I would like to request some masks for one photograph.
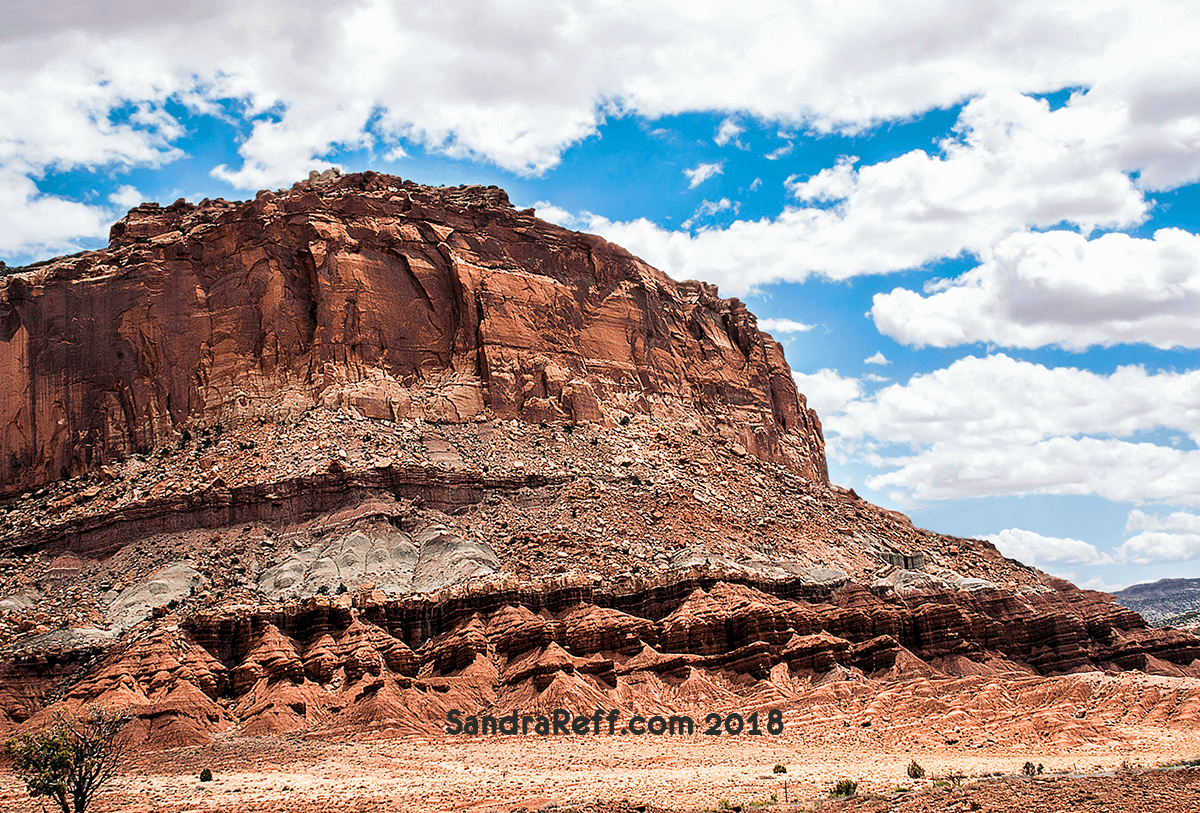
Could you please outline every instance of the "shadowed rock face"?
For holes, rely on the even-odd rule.
[[[598,237],[567,231],[515,210],[497,188],[434,189],[367,172],[230,205],[224,201],[137,207],[112,228],[109,248],[16,270],[0,282],[0,495],[19,492],[143,450],[176,443],[184,431],[254,417],[292,416],[315,404],[352,406],[368,418],[468,422],[483,414],[532,422],[612,422],[634,412],[713,429],[749,452],[824,484],[827,474],[819,422],[797,391],[782,352],[739,301],[718,298],[712,285],[676,282]]]

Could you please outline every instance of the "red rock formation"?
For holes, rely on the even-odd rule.
[[[790,599],[763,592],[781,585],[718,583],[707,590],[695,588],[675,601],[675,609],[657,621],[644,616],[663,609],[655,591],[631,597],[574,589],[473,594],[451,602],[441,595],[399,598],[366,593],[338,602],[319,596],[296,603],[192,615],[185,627],[135,631],[131,645],[111,647],[102,663],[65,693],[69,705],[93,701],[132,706],[141,720],[138,737],[159,745],[198,743],[233,725],[249,735],[303,730],[330,736],[361,729],[435,733],[448,708],[498,715],[516,708],[535,714],[557,709],[618,708],[628,713],[682,712],[793,701],[810,688],[855,679],[902,683],[917,678],[948,680],[961,676],[1018,677],[1133,668],[1164,675],[1200,677],[1200,641],[1182,632],[1149,628],[1137,615],[1112,608],[1103,596],[1055,581],[1056,589],[1019,598],[1000,592],[929,590],[899,599],[846,584],[826,604]],[[38,680],[46,659],[6,664],[7,695],[0,695],[10,720],[19,722],[43,705],[54,680]],[[893,633],[879,633],[871,619],[881,614]],[[618,599],[626,612],[604,606]],[[25,698],[10,694],[23,686]]]
[[[939,536],[828,484],[819,423],[795,389],[781,351],[741,305],[701,283],[675,283],[615,246],[516,213],[497,189],[430,189],[369,173],[237,204],[141,206],[114,228],[110,248],[38,265],[0,280],[0,372],[16,385],[0,391],[0,495],[97,467],[8,504],[0,515],[1,595],[0,728],[38,723],[54,701],[132,706],[139,740],[160,745],[201,744],[222,730],[338,736],[393,732],[436,736],[449,709],[485,714],[607,708],[651,714],[807,704],[813,714],[860,726],[843,704],[862,700],[863,714],[957,719],[979,708],[1003,710],[1013,731],[1032,725],[998,683],[1014,679],[1066,737],[1092,736],[1101,725],[1078,721],[1051,675],[1136,669],[1173,677],[1200,676],[1200,640],[1182,631],[1150,629],[1138,615],[1003,557],[989,544]],[[1153,702],[1154,710],[1197,706],[1186,693]],[[166,443],[157,453],[106,466],[111,458]],[[949,702],[930,686],[939,681],[967,699]]]
[[[714,286],[673,280],[599,237],[567,231],[512,208],[502,190],[478,187],[435,189],[367,172],[314,187],[307,183],[279,195],[263,191],[254,202],[141,205],[112,228],[109,248],[31,266],[0,280],[0,495],[13,494],[135,452],[177,442],[183,431],[258,416],[293,415],[316,403],[351,405],[369,418],[419,417],[456,423],[484,414],[530,421],[613,421],[628,413],[645,413],[682,422],[700,421],[761,458],[777,461],[818,482],[828,481],[819,421],[796,389],[779,345],[761,332],[742,302],[717,298]]]

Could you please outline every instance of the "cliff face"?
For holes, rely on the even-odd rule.
[[[483,415],[533,422],[614,422],[631,413],[713,429],[761,459],[777,462],[814,481],[828,482],[820,423],[797,391],[779,345],[757,329],[754,315],[701,282],[676,282],[603,239],[560,229],[514,209],[497,188],[433,189],[385,175],[367,173],[300,184],[284,194],[261,193],[254,202],[144,205],[113,226],[109,248],[25,268],[0,282],[0,494],[13,494],[142,451],[177,443],[184,432],[254,417],[294,416],[313,405],[350,406],[368,418],[469,422]]]

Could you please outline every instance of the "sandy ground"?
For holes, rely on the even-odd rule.
[[[583,808],[599,799],[674,811],[693,811],[766,802],[775,794],[783,810],[810,810],[845,806],[827,801],[828,790],[841,778],[857,781],[860,797],[849,806],[853,809],[943,809],[958,792],[962,810],[974,809],[960,789],[933,786],[938,778],[966,777],[967,783],[997,774],[1018,774],[1026,761],[1043,764],[1047,772],[1111,772],[1123,766],[1152,766],[1200,754],[1200,735],[1147,731],[1133,749],[1087,746],[1059,753],[1004,747],[971,751],[902,749],[903,742],[879,747],[859,741],[842,747],[791,731],[777,737],[615,737],[388,739],[352,742],[309,741],[296,737],[226,738],[206,747],[133,754],[122,775],[96,801],[94,810],[146,813],[285,811],[320,813],[340,811],[504,811],[558,807]],[[10,772],[0,777],[0,810],[39,810]],[[1015,778],[1016,796],[993,793],[988,810],[1021,809],[1034,782]],[[1049,809],[1113,809],[1103,792],[1086,791],[1099,807],[1052,807],[1064,798],[1062,790],[1049,794]],[[1096,780],[1105,788],[1118,784],[1115,800],[1129,797],[1127,785],[1142,774],[1127,773]],[[914,759],[929,772],[925,781],[912,782],[905,770]],[[786,765],[789,805],[784,806],[784,777],[771,772],[776,764]],[[1200,810],[1200,779],[1193,778],[1196,805],[1163,809]],[[202,783],[197,778],[204,767],[212,769],[214,780]],[[897,786],[913,787],[913,795],[891,797]],[[1038,788],[1060,779],[1047,776]],[[947,801],[929,803],[940,792]]]

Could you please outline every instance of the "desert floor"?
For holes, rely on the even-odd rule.
[[[788,731],[777,737],[634,737],[630,736],[446,738],[442,739],[378,738],[351,742],[308,740],[298,737],[227,737],[205,747],[136,753],[127,760],[123,774],[95,800],[94,810],[150,813],[284,811],[504,811],[558,807],[601,811],[650,809],[688,811],[745,806],[777,799],[776,810],[1099,810],[1200,811],[1200,770],[1138,770],[1200,755],[1200,733],[1148,729],[1128,732],[1120,746],[1089,744],[1062,751],[1041,751],[1013,744],[967,750],[914,748],[910,751],[885,733]],[[41,810],[11,773],[0,774],[0,810]],[[830,802],[827,791],[841,778],[856,781],[860,795],[847,802]],[[1043,764],[1047,774],[1034,780],[1018,776],[1026,761]],[[927,770],[927,779],[913,782],[905,770],[914,759]],[[787,805],[783,777],[771,771],[777,763],[787,766]],[[212,782],[197,780],[204,767],[214,772]],[[911,793],[895,795],[898,786],[913,788]]]

